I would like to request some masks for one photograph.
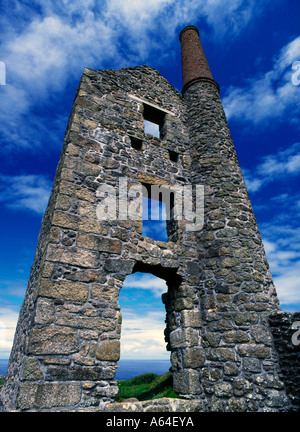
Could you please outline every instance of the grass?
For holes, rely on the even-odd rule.
[[[172,387],[172,373],[168,372],[162,375],[158,375],[154,373],[148,373],[137,376],[131,379],[126,380],[118,381],[119,392],[116,399],[120,402],[128,398],[135,398],[141,401],[161,398],[165,397],[172,398],[178,398],[179,396],[175,392]],[[4,383],[5,376],[0,375],[0,388]]]
[[[166,397],[173,398],[177,398],[179,397],[174,391],[172,387],[172,373],[168,372],[162,375],[158,375],[154,373],[148,373],[140,375],[131,379],[126,380],[118,381],[119,392],[117,398],[119,402],[123,401],[128,398],[135,398],[141,401],[154,399]]]
[[[4,383],[5,376],[4,375],[0,375],[0,388]]]

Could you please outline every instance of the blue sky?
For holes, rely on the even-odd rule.
[[[9,354],[19,309],[23,299],[31,266],[33,261],[42,216],[50,193],[68,119],[77,86],[84,68],[99,69],[116,69],[146,64],[159,70],[178,91],[182,89],[179,32],[185,25],[197,25],[214,78],[221,86],[221,97],[255,213],[283,310],[291,311],[300,310],[300,178],[300,141],[299,137],[300,91],[300,77],[297,73],[300,59],[300,5],[298,0],[176,0],[72,0],[40,0],[26,1],[2,0],[0,7],[0,61],[6,72],[5,86],[0,76],[0,138],[1,142],[0,189],[1,246],[0,273],[0,358],[6,358]],[[148,274],[127,278],[120,300],[124,319],[122,339],[122,358],[168,358],[163,340],[164,310],[160,297],[165,288],[162,280],[151,281]],[[137,343],[137,332],[144,345]],[[141,316],[142,305],[147,308]]]

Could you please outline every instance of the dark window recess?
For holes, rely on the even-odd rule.
[[[165,116],[164,112],[158,109],[146,104],[144,104],[144,108],[143,112],[144,122],[145,133],[149,133],[157,137],[158,138],[162,139],[162,131],[164,123]]]
[[[131,136],[130,135],[131,145],[132,147],[137,150],[142,150],[142,146],[143,142],[141,139]]]
[[[168,150],[169,153],[169,157],[172,162],[177,162],[178,160],[179,154],[177,152],[170,150]]]

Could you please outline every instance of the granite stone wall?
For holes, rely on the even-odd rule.
[[[205,184],[205,223],[203,229],[197,232],[197,241],[199,261],[199,292],[202,321],[202,345],[205,350],[206,361],[199,373],[203,390],[206,394],[212,410],[225,411],[229,404],[237,410],[283,410],[290,405],[278,373],[278,358],[268,323],[268,315],[280,308],[261,239],[220,99],[217,85],[207,79],[192,85],[185,91],[184,96],[188,103],[191,156],[191,168],[192,182]]]
[[[269,314],[280,309],[260,237],[215,83],[207,80],[188,87],[183,97],[155,70],[146,66],[127,69],[103,71],[85,70],[78,88],[67,130],[50,200],[43,220],[36,253],[25,298],[21,310],[5,384],[0,393],[5,410],[94,410],[112,409],[118,389],[114,377],[120,354],[120,341],[122,318],[118,297],[126,276],[138,271],[151,273],[166,280],[168,291],[163,297],[166,310],[166,348],[170,351],[174,388],[183,400],[190,400],[195,410],[212,411],[286,411],[291,405],[279,373],[279,361],[268,321]],[[204,186],[204,220],[198,231],[190,229],[191,221],[184,213],[181,219],[175,218],[176,203],[170,204],[170,220],[167,224],[168,242],[157,241],[142,235],[142,219],[129,213],[132,206],[137,210],[142,184],[147,191],[153,186],[176,190],[199,185]],[[146,116],[160,125],[160,138],[145,133],[143,120]],[[130,217],[124,216],[124,207],[119,207],[125,186],[128,193],[126,209]],[[117,207],[110,206],[106,219],[104,209],[117,198]],[[200,204],[193,198],[194,207]]]

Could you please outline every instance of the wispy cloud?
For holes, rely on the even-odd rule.
[[[1,86],[0,131],[4,137],[2,149],[10,150],[17,147],[29,149],[39,147],[43,141],[43,136],[47,136],[49,144],[56,145],[54,136],[49,134],[49,117],[51,112],[62,104],[59,96],[73,80],[78,81],[84,67],[97,68],[121,68],[143,63],[150,63],[154,58],[157,66],[160,58],[163,63],[174,54],[174,48],[178,43],[178,29],[204,18],[210,27],[212,38],[237,36],[261,10],[265,8],[269,1],[260,2],[260,6],[253,0],[204,0],[199,3],[191,0],[149,0],[145,2],[137,0],[91,0],[85,1],[79,0],[49,1],[35,0],[29,3],[10,0],[3,3],[3,16],[0,20],[2,31],[0,46],[2,59],[7,67],[7,86]],[[66,114],[60,112],[51,128],[62,132],[66,125]],[[44,110],[37,110],[41,105]]]
[[[272,121],[275,119],[279,121],[283,119],[290,122],[295,123],[297,114],[299,114],[299,101],[300,87],[293,85],[292,80],[293,71],[292,66],[293,62],[300,58],[300,35],[282,48],[280,52],[274,59],[272,69],[252,78],[245,82],[244,87],[232,87],[228,88],[223,99],[223,103],[226,114],[228,118],[242,122],[249,122],[256,124]]]
[[[119,300],[121,308],[122,318],[121,351],[121,358],[134,358],[147,359],[170,358],[166,350],[166,343],[164,340],[165,319],[166,315],[165,308],[160,298],[163,293],[168,291],[165,281],[150,274],[138,272],[126,277],[121,291]]]
[[[131,289],[132,288],[137,288],[143,290],[148,290],[156,297],[160,297],[163,293],[167,291],[167,286],[164,280],[154,276],[150,274],[142,273],[136,273],[132,275],[127,277],[124,283],[123,288]]]
[[[165,313],[163,316],[160,312],[152,311],[138,314],[137,312],[129,308],[122,308],[122,314],[123,318],[121,338],[121,358],[137,358],[148,359],[169,358],[170,354],[166,350],[166,342],[164,341]]]
[[[274,181],[279,180],[283,181],[289,178],[298,176],[300,173],[300,143],[294,143],[294,144],[284,149],[279,150],[277,153],[267,155],[261,158],[261,160],[253,170],[243,169],[243,173],[247,187],[249,192],[255,193],[268,184]]]
[[[300,303],[300,233],[299,224],[300,202],[300,192],[290,188],[290,183],[295,182],[300,173],[300,143],[295,143],[289,147],[280,149],[277,153],[270,154],[261,158],[257,166],[252,171],[243,169],[243,173],[248,190],[253,197],[254,209],[258,211],[267,211],[270,218],[268,222],[260,222],[259,227],[261,232],[266,253],[277,291],[280,302],[284,309],[290,311],[299,309]],[[269,185],[267,198],[264,190]]]
[[[289,216],[287,214],[285,224],[279,224],[273,221],[261,225],[264,246],[269,263],[280,302],[284,309],[290,311],[299,310],[300,300],[300,294],[299,290],[300,282],[300,229],[288,223]]]
[[[12,345],[17,321],[18,317],[18,313],[11,308],[0,307],[0,358],[8,358]]]
[[[50,194],[52,184],[48,179],[41,175],[30,175],[8,176],[0,175],[0,202],[3,202],[6,207],[17,210],[29,210],[38,214],[43,214],[45,210]]]

